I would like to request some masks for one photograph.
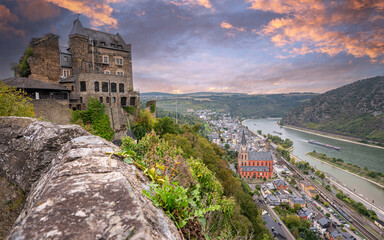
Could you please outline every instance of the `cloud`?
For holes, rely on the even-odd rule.
[[[170,1],[168,2],[177,6],[187,5],[194,6],[201,6],[210,9],[212,9],[212,5],[210,1],[208,0],[173,0],[175,1]]]
[[[19,18],[14,14],[5,6],[1,4],[0,5],[0,32],[2,36],[8,39],[17,36],[25,37],[25,31],[20,29],[15,28],[13,25],[19,22]]]
[[[280,14],[280,17],[275,18],[263,27],[258,33],[264,36],[268,36],[275,45],[279,47],[283,47],[286,56],[294,57],[298,55],[304,55],[310,53],[316,53],[327,54],[331,56],[344,52],[355,57],[368,57],[374,62],[383,60],[384,54],[384,40],[383,17],[384,5],[382,1],[378,0],[360,0],[333,2],[326,5],[324,1],[316,0],[302,0],[298,1],[294,0],[248,0],[251,4],[251,9],[264,11],[268,11]]]
[[[232,30],[240,32],[244,32],[246,30],[242,27],[235,27],[229,23],[224,21],[220,24],[221,28],[222,28],[230,30]]]
[[[68,10],[75,13],[82,14],[86,16],[91,19],[91,24],[93,27],[108,26],[113,28],[117,28],[118,23],[116,17],[115,19],[112,15],[113,12],[118,10],[111,7],[111,3],[117,3],[125,1],[123,0],[109,0],[105,1],[101,0],[44,0],[46,1]]]

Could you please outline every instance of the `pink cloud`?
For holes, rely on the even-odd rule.
[[[251,9],[273,12],[283,14],[283,17],[273,19],[266,25],[258,33],[264,36],[268,36],[276,46],[281,47],[291,56],[304,55],[310,53],[321,53],[333,56],[342,52],[358,57],[368,57],[375,62],[379,61],[383,58],[384,52],[384,31],[382,27],[384,5],[383,1],[377,0],[359,0],[340,2],[333,2],[327,5],[323,1],[317,0],[248,0],[251,4]],[[364,24],[366,29],[351,31],[354,24]]]

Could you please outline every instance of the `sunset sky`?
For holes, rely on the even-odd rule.
[[[239,92],[254,94],[295,92],[323,92],[361,79],[380,75],[384,75],[384,0],[356,0],[334,1],[298,0],[103,0],[1,0],[0,7],[0,79],[11,77],[10,64],[18,61],[32,37],[40,37],[44,34],[51,32],[60,36],[60,45],[67,45],[69,32],[78,13],[83,26],[113,33],[119,32],[127,43],[132,44],[134,86],[142,92],[150,92],[154,91],[187,93],[200,91]]]

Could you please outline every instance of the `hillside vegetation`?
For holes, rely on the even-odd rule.
[[[234,158],[233,154],[221,149],[201,135],[202,130],[200,124],[180,126],[167,116],[156,120],[148,110],[142,110],[137,120],[133,125],[133,130],[139,139],[137,143],[129,137],[123,138],[122,151],[116,154],[122,156],[127,164],[136,164],[151,179],[150,190],[143,193],[152,200],[156,206],[162,207],[166,213],[175,223],[186,239],[269,239],[269,232],[263,224],[261,213],[253,201],[253,192],[229,167],[228,158]]]
[[[299,107],[294,109],[284,116],[281,122],[284,125],[292,125],[312,129],[355,137],[365,140],[369,140],[384,143],[384,77],[376,77],[362,80],[361,80],[327,92],[312,99]]]
[[[153,98],[157,99],[157,107],[169,111],[176,112],[176,104],[179,112],[183,113],[187,113],[189,108],[195,110],[210,109],[219,112],[229,112],[234,116],[250,118],[281,117],[290,110],[304,103],[317,95],[313,93],[298,93],[284,94],[262,95],[252,95],[233,93],[198,93],[177,95],[171,94],[151,93],[144,93],[142,98],[146,99]]]

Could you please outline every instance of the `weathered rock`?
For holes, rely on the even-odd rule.
[[[1,150],[0,168],[2,173],[14,180],[22,187],[30,190],[25,206],[9,234],[7,239],[141,239],[182,239],[172,221],[166,216],[162,210],[155,207],[151,201],[142,195],[142,189],[146,187],[148,181],[135,166],[126,164],[116,157],[109,158],[106,152],[112,151],[116,146],[99,137],[91,135],[77,126],[70,126],[56,125],[25,118],[0,118],[0,130],[2,137],[0,144]]]

